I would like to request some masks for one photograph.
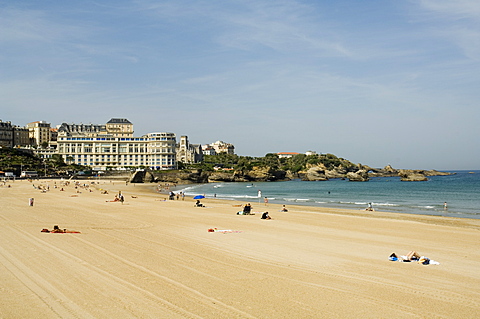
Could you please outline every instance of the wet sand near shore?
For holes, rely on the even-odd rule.
[[[480,220],[321,208],[288,205],[288,213],[280,212],[281,205],[252,203],[254,215],[235,215],[243,203],[209,198],[201,200],[206,207],[194,207],[194,199],[164,200],[169,196],[153,192],[155,185],[126,184],[118,181],[78,181],[89,184],[91,190],[79,188],[72,182],[61,191],[60,180],[24,181],[18,180],[0,188],[0,318],[338,318],[477,318],[480,311]],[[388,257],[393,251],[403,256],[413,249],[441,264],[424,266],[416,263],[389,262]],[[54,225],[81,233],[41,233],[42,228],[52,229]],[[126,202],[111,202],[119,191],[123,194]],[[260,220],[261,213],[268,210],[273,220]],[[49,191],[42,192],[31,184],[49,186]],[[29,207],[29,198],[34,198],[34,205]]]

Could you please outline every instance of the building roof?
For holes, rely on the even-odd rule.
[[[122,118],[114,118],[110,119],[107,123],[108,124],[132,124],[128,119]]]

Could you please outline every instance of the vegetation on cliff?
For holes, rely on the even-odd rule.
[[[288,158],[282,158],[273,153],[269,153],[262,157],[253,157],[222,153],[217,155],[206,155],[202,163],[186,165],[182,163],[179,168],[201,169],[205,171],[214,171],[215,167],[220,168],[228,168],[234,171],[247,171],[251,170],[255,167],[267,167],[274,170],[281,170],[293,173],[297,173],[308,168],[308,166],[317,166],[321,165],[329,170],[339,167],[346,169],[353,169],[358,166],[345,159],[340,158],[332,154],[308,155],[302,154],[298,154]]]
[[[11,148],[0,148],[0,170],[6,172],[14,172],[15,176],[20,176],[21,171],[38,171],[40,176],[53,175],[64,175],[69,171],[73,172],[74,171],[85,170],[89,168],[84,166],[73,164],[66,164],[61,156],[57,154],[54,154],[51,159],[44,160],[34,154],[31,151],[27,150]]]

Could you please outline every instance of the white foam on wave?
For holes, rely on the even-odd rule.
[[[304,199],[300,198],[295,200],[298,202],[306,202],[311,200],[309,199]]]
[[[384,203],[372,203],[372,205],[377,206],[390,206],[395,207],[399,206],[398,204]]]
[[[284,201],[297,202],[306,202],[313,201],[313,200],[306,198],[308,199],[302,198],[283,198]]]
[[[248,198],[252,199],[254,198],[258,198],[257,196],[245,195],[223,195],[221,196],[226,196],[234,198]]]
[[[338,203],[342,204],[359,205],[367,205],[367,202],[348,202],[341,201]]]

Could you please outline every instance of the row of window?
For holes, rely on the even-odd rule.
[[[59,140],[62,141],[145,141],[143,142],[150,141],[176,141],[176,137],[161,137],[141,138],[107,138],[109,137],[102,138],[84,137],[80,138],[76,137],[60,137]]]
[[[156,156],[140,155],[118,155],[118,158],[141,158],[139,159],[148,158],[154,158],[156,159],[161,158],[165,158],[172,159],[176,157],[173,155]],[[89,158],[89,159],[94,157],[94,156],[84,155],[76,155],[68,156],[66,157],[70,157],[74,159],[76,158],[80,159],[83,157],[84,159]],[[96,158],[117,158],[117,155],[95,155],[95,159]]]

